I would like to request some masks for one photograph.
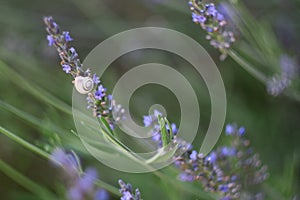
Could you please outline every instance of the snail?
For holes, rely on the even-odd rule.
[[[75,78],[74,85],[75,87],[78,92],[82,94],[87,94],[92,91],[92,90],[94,87],[94,83],[92,78],[87,76],[88,77],[78,76]]]

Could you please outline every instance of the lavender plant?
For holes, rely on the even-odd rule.
[[[277,96],[284,93],[296,100],[299,100],[299,95],[293,83],[299,75],[299,67],[295,60],[284,54],[280,54],[274,55],[276,51],[281,47],[273,41],[275,40],[273,33],[265,27],[259,25],[249,20],[251,17],[239,1],[233,1],[222,3],[218,8],[212,3],[205,3],[201,0],[192,0],[188,2],[192,13],[192,18],[193,22],[200,25],[203,30],[207,33],[206,39],[210,40],[210,44],[221,52],[220,60],[224,60],[229,55],[247,71],[257,79],[265,84],[268,93],[273,96]],[[236,41],[234,34],[238,31],[232,27],[235,25],[238,26],[239,30],[251,45],[246,45],[243,43],[242,47],[237,47],[238,51],[245,53],[249,56],[254,55],[259,55],[252,58],[253,62],[268,69],[272,75],[266,75],[264,69],[260,69],[239,55],[232,47],[232,44]],[[252,31],[254,30],[259,30],[261,34],[261,38],[253,36]],[[280,60],[277,64],[274,60]],[[232,24],[229,24],[229,19]]]
[[[282,55],[280,58],[280,63],[279,63],[281,68],[280,73],[268,79],[267,84],[267,89],[268,93],[274,96],[277,96],[283,93],[292,83],[297,76],[299,68],[295,60],[287,55]]]
[[[263,165],[258,156],[250,145],[250,141],[245,138],[245,128],[229,124],[226,128],[226,135],[231,136],[230,145],[217,148],[217,150],[213,151],[207,156],[205,156],[195,150],[187,153],[181,157],[178,158],[176,164],[182,171],[178,178],[183,181],[200,181],[205,189],[207,191],[221,194],[221,200],[228,200],[243,199],[246,197],[252,199],[262,199],[262,193],[252,193],[250,188],[258,185],[265,181],[268,176],[267,167]]]
[[[187,184],[183,191],[188,191],[194,194],[191,188],[199,186],[193,182],[199,182],[208,194],[217,194],[218,198],[223,200],[238,199],[260,200],[267,196],[271,199],[285,199],[277,192],[267,190],[263,192],[270,192],[270,196],[260,192],[260,186],[268,177],[267,167],[263,165],[258,155],[251,146],[245,134],[245,129],[234,124],[226,126],[226,134],[230,143],[226,146],[221,146],[206,156],[192,149],[191,145],[178,138],[176,125],[167,121],[159,112],[155,111],[154,115],[144,116],[144,126],[153,128],[152,139],[157,148],[161,148],[172,142],[178,145],[178,149],[189,151],[176,159],[175,165],[178,169],[178,182],[168,176],[160,176],[160,181],[170,184],[170,193],[178,194],[171,187],[171,181],[180,194],[183,184]],[[248,44],[243,41],[233,46],[236,39],[236,34],[229,25],[229,19],[217,5],[203,1],[191,0],[189,4],[192,11],[192,18],[206,33],[211,45],[220,51],[222,61],[226,56],[230,56],[266,85],[269,94],[276,96],[290,92],[295,86],[299,74],[298,65],[295,59],[281,52],[275,52],[270,42],[273,34],[261,33],[266,30],[263,23],[248,23],[251,18],[242,16],[245,12],[241,8],[242,1],[229,1],[233,8],[242,13],[239,17],[241,25],[250,25],[246,28],[255,34],[248,34],[241,29],[241,36],[247,39]],[[19,144],[44,158],[51,160],[55,166],[63,167],[62,174],[66,188],[62,198],[73,199],[109,199],[107,191],[117,194],[113,191],[96,184],[98,175],[94,168],[89,167],[83,170],[78,157],[74,151],[66,151],[57,146],[63,146],[56,133],[69,137],[64,131],[58,128],[51,122],[47,128],[40,116],[35,118],[26,113],[4,104],[1,99],[1,107],[15,114],[23,120],[32,124],[39,130],[53,132],[53,139],[48,136],[42,136],[41,140],[49,138],[53,141],[45,147],[43,142],[36,142],[45,148],[45,151],[24,140],[20,137],[8,131],[0,126],[0,132],[7,136]],[[49,46],[54,46],[59,53],[62,70],[73,78],[73,83],[78,92],[86,95],[88,108],[92,110],[94,116],[102,122],[108,124],[109,129],[113,130],[118,125],[118,121],[123,119],[123,108],[115,102],[102,83],[97,75],[84,68],[74,47],[69,46],[73,39],[69,32],[60,30],[59,26],[53,21],[52,17],[45,17],[44,20],[47,26],[47,38]],[[30,81],[14,72],[13,67],[0,61],[1,74],[6,76],[26,91],[41,100],[66,113],[70,108],[46,92],[35,84],[30,85]],[[59,194],[53,194],[52,190],[44,187],[40,184],[35,183],[11,168],[0,158],[0,170],[39,198],[60,199]],[[121,200],[132,199],[141,199],[141,195],[138,189],[134,191],[131,185],[119,180]],[[30,66],[36,63],[20,59],[13,53],[14,62]],[[1,57],[9,50],[2,48]],[[21,49],[20,45],[17,41],[15,49]],[[279,180],[284,186],[287,182]],[[23,106],[25,98],[21,97]],[[297,195],[293,195],[295,200],[298,199]],[[252,40],[252,35],[258,36]],[[267,66],[261,70],[254,70]],[[184,181],[193,183],[179,183]],[[7,189],[4,184],[2,190]],[[200,194],[197,198],[204,198]],[[143,182],[140,187],[145,187]],[[162,191],[167,194],[167,189]],[[8,19],[6,23],[12,23]],[[53,152],[49,156],[47,152]],[[196,191],[202,191],[199,187]],[[297,99],[297,95],[292,97]],[[1,59],[6,60],[5,56]],[[118,117],[114,119],[113,115]],[[270,56],[274,51],[274,55]]]
[[[145,127],[152,127],[151,131],[152,133],[152,139],[157,145],[160,148],[167,145],[171,140],[175,140],[177,131],[177,128],[175,123],[172,123],[170,126],[167,122],[166,127],[166,129],[169,134],[170,132],[169,138],[163,138],[162,135],[162,127],[160,121],[160,117],[162,117],[162,113],[155,109],[152,115],[147,115],[143,117],[143,122]]]
[[[108,193],[103,189],[97,187],[94,183],[98,176],[96,169],[92,168],[88,168],[84,171],[82,171],[81,164],[78,157],[75,152],[67,153],[63,149],[59,148],[55,148],[51,155],[51,160],[55,166],[62,167],[63,171],[64,178],[66,181],[67,189],[68,187],[66,197],[71,200],[86,200],[90,199],[97,200],[105,200],[109,199]]]
[[[142,200],[141,198],[141,194],[138,188],[137,190],[136,188],[135,192],[133,192],[132,185],[129,183],[126,184],[123,180],[119,180],[120,189],[120,193],[122,194],[121,200]]]
[[[220,60],[224,60],[228,54],[228,50],[235,41],[234,33],[226,28],[227,22],[223,14],[219,12],[213,3],[205,3],[201,0],[190,0],[189,4],[192,14],[193,22],[200,25],[203,30],[207,33],[206,39],[210,40],[210,44],[221,52]]]
[[[244,138],[245,132],[245,128],[234,125],[228,125],[226,128],[226,134],[232,137],[230,146],[221,147],[205,156],[195,150],[191,151],[192,146],[179,138],[176,138],[177,128],[174,123],[170,124],[162,115],[159,111],[155,110],[152,115],[144,116],[143,120],[145,127],[153,127],[152,132],[152,138],[159,148],[166,146],[172,141],[179,145],[178,148],[185,151],[190,150],[177,158],[175,165],[182,171],[179,176],[180,181],[200,181],[206,191],[220,194],[222,200],[234,200],[246,196],[252,199],[257,197],[261,197],[261,193],[253,194],[247,191],[250,186],[262,183],[267,177],[267,170],[266,166],[261,166],[261,162],[250,146],[250,141]],[[203,5],[201,1],[194,1],[190,3],[194,12],[193,17],[194,21],[201,24],[202,28],[209,32],[210,39],[214,42],[218,41],[220,45],[216,47],[225,55],[230,43],[226,43],[224,39],[228,33],[222,28],[226,23],[222,14],[218,13],[213,4],[209,4]],[[58,26],[51,17],[44,18],[47,28],[49,45],[55,45],[60,55],[64,55],[67,51],[67,42],[72,40],[67,31],[60,34]],[[61,57],[63,70],[75,77],[75,88],[76,86],[76,78],[81,77],[86,77],[91,78],[91,74],[89,70],[84,73],[76,52],[75,56],[70,55],[66,57]],[[104,100],[103,106],[107,105],[106,100],[112,100],[112,97],[106,98],[106,89],[100,84],[100,80],[95,73],[93,76],[92,90],[88,91],[88,98],[89,107],[93,107],[97,110],[99,104],[95,103],[95,98],[99,101]],[[121,187],[122,200],[129,199],[137,200],[140,199],[140,193],[138,189],[133,193],[131,185],[127,184],[120,180],[119,183]],[[105,116],[113,130],[112,116],[96,114],[95,117]],[[72,189],[70,194],[76,196],[84,196],[76,190],[76,187]],[[94,89],[93,83],[97,86]],[[112,108],[107,110],[111,112]],[[232,33],[228,34],[233,37]],[[235,40],[232,38],[231,43]],[[94,94],[90,92],[94,90]],[[76,57],[76,62],[73,61]]]
[[[111,95],[107,95],[106,92],[107,89],[102,85],[99,77],[95,74],[91,73],[90,69],[84,70],[82,64],[74,47],[69,47],[68,43],[73,40],[68,32],[59,30],[61,29],[57,24],[52,17],[44,17],[44,21],[47,27],[46,26],[48,45],[53,46],[58,50],[59,56],[61,60],[61,64],[62,70],[66,73],[71,75],[74,79],[73,83],[78,91],[83,94],[87,95],[88,108],[92,109],[95,117],[100,118],[104,118],[109,124],[111,129],[114,129],[117,122],[122,119],[124,110],[120,106],[116,104]],[[118,117],[113,118],[113,114]]]
[[[82,167],[79,158],[74,151],[67,153],[64,149],[60,148],[55,148],[52,153],[50,159],[53,164],[58,167],[63,167],[63,176],[66,181],[67,189],[68,187],[66,197],[71,200],[86,200],[90,199],[97,200],[109,200],[109,195],[107,191],[103,189],[96,186],[95,181],[97,180],[98,176],[96,169],[90,167],[83,171],[82,172]],[[134,193],[130,183],[125,183],[121,180],[119,180],[120,190],[121,196],[120,200],[142,200],[140,191],[137,188]]]

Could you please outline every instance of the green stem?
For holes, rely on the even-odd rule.
[[[255,78],[265,84],[267,79],[264,74],[257,70],[250,64],[239,56],[234,50],[230,50],[228,53],[228,55],[240,65],[243,69],[249,73]]]
[[[54,195],[43,187],[42,187],[23,175],[17,171],[0,159],[0,170],[9,177],[20,185],[28,190],[37,196],[41,198],[39,199],[48,199],[46,200],[53,199],[59,199],[56,197],[54,197]]]
[[[23,139],[19,137],[11,132],[7,130],[1,126],[0,127],[0,132],[2,133],[14,141],[31,151],[47,159],[51,158],[50,157],[50,155],[44,151],[31,144]]]
[[[33,145],[21,138],[12,133],[4,128],[0,126],[0,132],[2,133],[14,141],[31,151],[47,159],[48,160],[52,159],[52,162],[59,163],[57,164],[61,165],[57,160],[53,160],[53,158],[51,158],[50,154],[49,154]],[[96,183],[99,187],[101,187],[114,194],[119,196],[120,194],[117,188],[110,185],[100,180],[97,180]]]
[[[95,182],[95,186],[96,185],[110,192],[111,193],[117,195],[115,196],[120,196],[120,194],[119,189],[99,179],[98,178]]]

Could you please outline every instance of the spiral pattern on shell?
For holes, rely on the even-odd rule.
[[[87,93],[91,92],[94,87],[94,83],[92,78],[90,77],[85,77],[79,76],[75,78],[74,85],[77,91],[82,94],[89,94]]]

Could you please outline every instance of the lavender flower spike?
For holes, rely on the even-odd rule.
[[[106,94],[106,88],[100,84],[100,78],[95,74],[92,75],[91,71],[89,69],[83,70],[83,66],[76,51],[74,47],[69,47],[69,43],[74,39],[71,37],[69,32],[65,31],[61,31],[59,27],[52,17],[44,17],[44,21],[46,26],[48,45],[56,48],[59,54],[61,61],[62,70],[66,73],[72,75],[74,80],[73,82],[77,91],[83,94],[87,94],[88,108],[93,109],[93,113],[95,117],[102,117],[106,119],[112,129],[113,129],[118,121],[113,118],[113,113],[115,117],[116,116],[121,116],[117,119],[121,120],[124,112],[120,111],[124,111]],[[89,83],[84,85],[90,87],[82,87],[84,83]]]
[[[59,165],[63,167],[64,171],[63,175],[65,176],[66,181],[67,193],[66,195],[68,200],[83,200],[87,198],[85,197],[90,197],[96,200],[107,200],[109,196],[105,190],[101,188],[97,188],[95,184],[95,180],[99,177],[97,171],[93,168],[88,168],[83,172],[82,172],[80,163],[78,157],[75,153],[66,153],[62,148],[57,148],[53,150],[51,156],[51,160],[55,165]]]
[[[129,183],[126,184],[124,181],[120,180],[119,179],[119,184],[121,188],[120,187],[120,192],[122,195],[121,200],[142,200],[141,198],[141,194],[138,188],[137,190],[136,188],[135,192],[133,192],[131,184]]]
[[[220,147],[212,152],[206,157],[196,151],[189,151],[177,158],[176,166],[181,170],[178,177],[181,181],[200,181],[206,191],[217,193],[221,196],[221,200],[230,200],[247,199],[243,197],[247,195],[248,199],[255,199],[260,193],[253,192],[253,189],[259,190],[259,184],[263,182],[268,177],[267,168],[266,166],[262,165],[257,153],[254,152],[252,147],[250,147],[250,141],[245,138],[246,131],[244,127],[239,127],[235,124],[228,124],[226,127],[226,133],[231,139],[231,145]],[[251,187],[251,191],[247,190]],[[236,163],[233,166],[232,163]]]
[[[235,40],[233,32],[229,31],[226,30],[226,26],[227,22],[225,19],[224,15],[222,14],[218,11],[213,3],[208,3],[206,4],[201,1],[203,0],[190,0],[189,3],[190,8],[192,12],[192,16],[193,22],[200,25],[202,29],[206,31],[207,33],[206,39],[210,40],[211,45],[219,50],[221,53],[220,59],[223,60],[226,58],[228,49],[230,48],[232,43],[236,41]]]

